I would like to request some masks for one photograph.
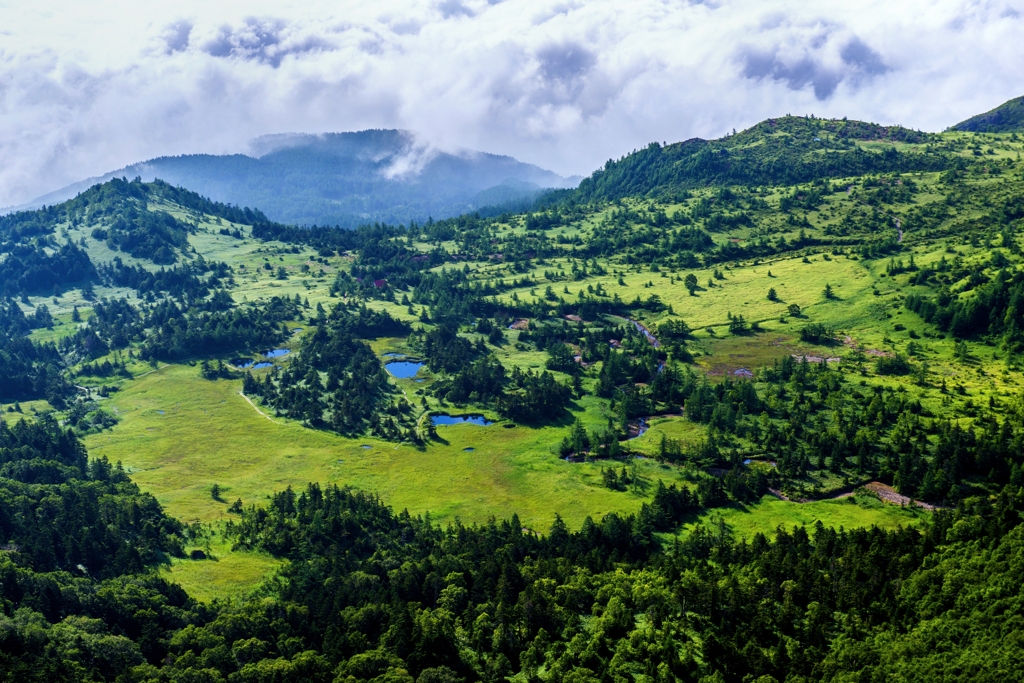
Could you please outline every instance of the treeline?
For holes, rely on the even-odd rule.
[[[564,416],[574,396],[574,390],[558,381],[549,371],[535,373],[531,370],[524,372],[517,366],[508,374],[502,365],[487,349],[482,339],[475,345],[457,334],[457,327],[445,321],[429,331],[411,336],[410,344],[421,351],[429,368],[436,373],[448,374],[435,382],[431,390],[438,397],[456,404],[473,403],[492,406],[499,414],[517,422],[530,423],[554,420]]]
[[[932,150],[903,152],[891,147],[882,152],[870,152],[854,145],[853,140],[925,141],[926,135],[897,127],[887,128],[875,125],[788,116],[769,120],[741,133],[711,141],[696,139],[665,146],[655,143],[615,161],[609,160],[604,167],[582,181],[569,200],[582,203],[654,194],[672,196],[686,190],[713,185],[792,185],[820,179],[849,177],[869,174],[944,170],[956,165],[956,158]],[[857,133],[850,133],[850,123],[861,124]]]
[[[296,319],[300,308],[293,300],[286,297],[274,297],[257,305],[251,304],[228,309],[230,296],[218,308],[216,296],[211,302],[213,310],[205,310],[201,307],[185,308],[171,301],[160,302],[147,312],[144,325],[148,331],[140,353],[142,357],[169,361],[230,352],[264,350],[284,339],[288,333],[284,321]]]
[[[148,568],[172,555],[181,555],[185,531],[179,522],[166,517],[154,497],[140,492],[120,467],[104,460],[88,460],[83,445],[70,430],[62,430],[50,416],[42,415],[34,422],[0,423],[0,671],[12,681],[112,681],[139,665],[165,661],[173,632],[200,617],[182,589],[148,573]]]
[[[183,301],[197,301],[205,297],[214,289],[233,284],[232,269],[223,262],[208,262],[200,257],[196,261],[178,266],[151,271],[139,266],[125,266],[120,257],[115,257],[111,264],[101,265],[98,269],[100,278],[110,286],[130,288],[136,290],[139,297],[151,300],[165,294]]]
[[[952,295],[948,289],[942,288],[934,299],[915,294],[909,294],[905,301],[906,308],[918,314],[921,318],[960,339],[982,336],[1000,338],[1007,349],[1016,354],[1024,349],[1024,273],[1018,272],[1012,273],[1003,268],[998,271],[992,281],[976,287],[971,295],[960,297]]]
[[[544,537],[524,531],[517,519],[471,528],[457,523],[444,530],[405,513],[394,515],[375,498],[342,489],[312,485],[298,495],[290,489],[275,495],[267,508],[247,508],[231,531],[239,548],[261,549],[292,560],[284,571],[279,599],[290,608],[278,626],[294,641],[288,648],[253,608],[244,609],[254,627],[226,631],[224,620],[193,630],[168,668],[179,673],[207,666],[248,681],[261,670],[251,659],[217,660],[218,645],[240,651],[247,638],[257,638],[266,669],[294,679],[495,681],[514,676],[527,680],[566,681],[650,677],[669,681],[838,680],[920,670],[934,680],[976,680],[978,675],[1019,671],[1012,647],[998,646],[1000,635],[1024,610],[1019,590],[1005,583],[1024,554],[1018,511],[1024,508],[1019,488],[1009,487],[991,502],[972,498],[953,513],[939,513],[921,530],[779,529],[773,541],[759,534],[749,541],[732,541],[717,528],[699,527],[669,553],[659,554],[652,521],[669,512],[656,503],[640,516],[609,515],[572,533],[558,520]],[[965,561],[977,569],[964,577],[961,590],[976,597],[994,589],[1005,607],[995,613],[987,609],[988,600],[958,601],[943,589]]]
[[[52,249],[52,254],[39,244],[15,244],[6,249],[0,245],[0,296],[20,296],[29,294],[58,295],[63,287],[72,284],[80,285],[96,277],[96,271],[86,252],[76,245],[68,243]]]
[[[408,326],[384,312],[377,312],[362,306],[350,311],[340,303],[328,316],[319,308],[315,331],[304,336],[301,347],[283,370],[276,369],[259,380],[246,373],[242,389],[247,393],[259,396],[279,413],[315,428],[326,428],[347,436],[354,436],[369,432],[386,439],[417,441],[411,406],[403,399],[394,400],[391,395],[394,390],[379,359],[362,338],[408,333]]]
[[[56,408],[63,408],[74,393],[74,388],[63,375],[64,361],[54,344],[37,344],[27,337],[33,327],[46,327],[51,319],[44,305],[31,316],[25,316],[18,304],[12,299],[0,299],[0,379],[0,401],[19,401],[45,398]]]
[[[963,499],[955,510],[939,511],[918,529],[836,531],[822,526],[776,530],[775,536],[733,540],[722,525],[698,525],[683,539],[663,548],[656,534],[695,510],[720,505],[725,493],[715,478],[696,490],[658,485],[653,501],[631,515],[610,514],[571,532],[559,518],[544,535],[523,528],[518,518],[468,527],[457,522],[443,528],[404,512],[396,514],[372,496],[333,486],[280,491],[263,507],[243,506],[226,531],[236,548],[267,552],[288,560],[275,584],[251,600],[201,606],[145,568],[181,551],[193,531],[165,517],[152,497],[140,493],[117,465],[89,459],[75,436],[46,418],[0,427],[0,668],[18,681],[231,681],[239,683],[390,680],[414,683],[488,681],[599,681],[645,677],[665,681],[832,681],[889,679],[949,681],[1006,680],[1022,673],[1012,625],[1024,617],[1024,598],[1016,578],[1024,558],[1024,490],[1011,484],[996,495]]]

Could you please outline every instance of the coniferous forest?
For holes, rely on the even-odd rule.
[[[930,133],[854,121],[783,116],[716,140],[650,146],[606,164],[574,190],[543,192],[524,212],[481,211],[447,219],[348,227],[279,225],[255,209],[222,204],[160,181],[112,179],[59,204],[0,218],[0,680],[137,683],[473,683],[760,683],[1019,680],[1024,673],[1024,355],[1024,130]]]

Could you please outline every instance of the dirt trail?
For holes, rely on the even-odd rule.
[[[867,484],[862,488],[872,492],[885,502],[900,505],[909,505],[914,504],[928,510],[936,510],[938,506],[919,501],[915,501],[909,497],[901,494],[891,487],[881,482],[874,481]]]
[[[275,420],[268,415],[262,412],[250,398],[240,391],[237,393],[255,409],[257,413],[269,420],[274,424],[278,424]]]

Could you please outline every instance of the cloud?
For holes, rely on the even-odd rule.
[[[389,0],[378,3],[330,0],[249,0],[240,14],[234,4],[187,0],[158,4],[113,0],[78,4],[41,0],[0,4],[0,26],[6,27],[0,50],[0,206],[17,204],[72,182],[161,154],[245,152],[249,140],[264,134],[394,128],[415,131],[419,142],[394,166],[393,173],[415,173],[433,150],[480,149],[516,157],[565,174],[588,173],[605,161],[651,142],[715,136],[785,113],[843,116],[938,130],[1022,93],[1018,70],[1024,58],[1020,0],[910,0],[903,2],[804,3],[793,0],[723,0],[703,3],[674,0],[559,0]]]

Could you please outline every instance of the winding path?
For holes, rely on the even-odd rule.
[[[277,422],[267,414],[263,413],[253,401],[241,391],[237,393],[256,410],[256,412],[270,421],[275,424],[280,424]]]

